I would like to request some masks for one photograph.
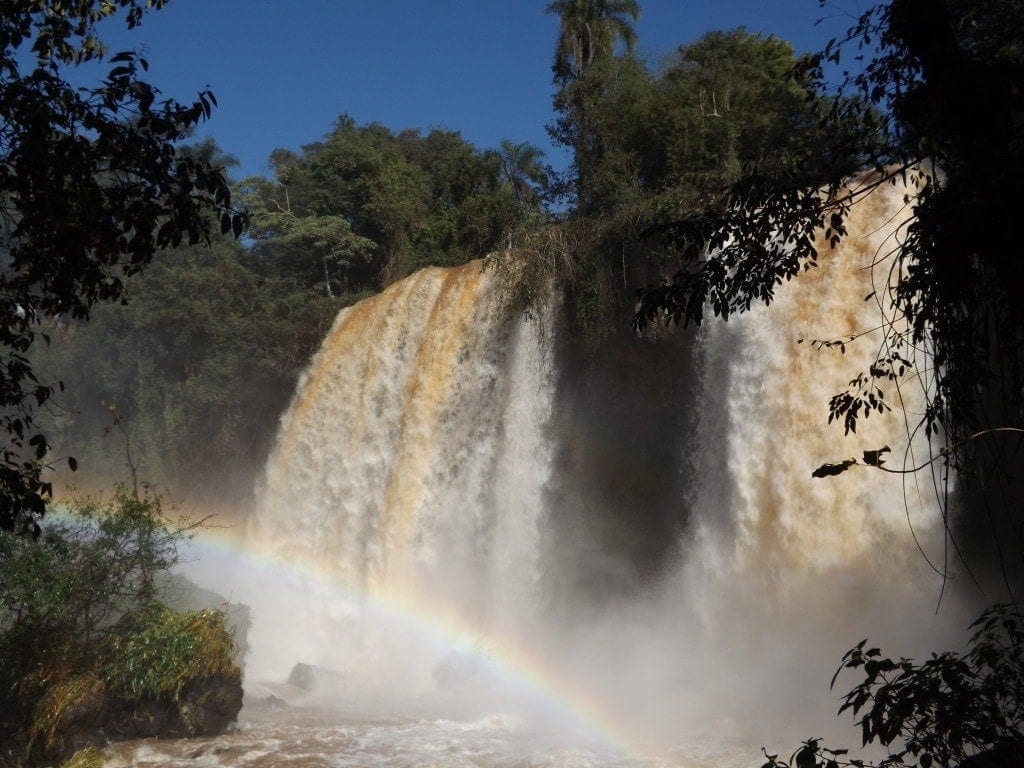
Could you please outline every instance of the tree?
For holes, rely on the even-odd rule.
[[[0,547],[6,567],[0,577],[0,636],[5,640],[25,639],[45,635],[54,646],[82,643],[83,649],[91,650],[128,614],[149,610],[158,593],[154,579],[178,564],[178,546],[195,525],[176,526],[169,521],[160,498],[146,488],[140,496],[122,487],[113,500],[87,499],[75,505],[75,515],[47,521],[46,529],[36,542],[10,533],[0,533]]]
[[[724,191],[752,170],[775,188],[785,189],[799,173],[810,179],[817,168],[832,162],[818,119],[831,102],[790,76],[798,61],[791,44],[777,38],[739,30],[713,31],[678,49],[655,69],[634,55],[596,61],[581,80],[600,87],[578,91],[577,114],[585,115],[589,149],[574,184],[582,203],[562,227],[565,268],[561,270],[570,282],[569,306],[580,328],[591,341],[598,341],[628,322],[635,309],[635,288],[680,267],[676,221],[698,216],[717,205]],[[576,123],[563,119],[555,126],[570,129],[562,138],[568,143],[574,140]]]
[[[125,280],[127,304],[109,303],[94,308],[88,323],[66,321],[43,328],[54,341],[33,351],[30,359],[41,377],[65,382],[67,388],[37,420],[59,453],[71,449],[93,484],[124,479],[125,445],[111,429],[115,415],[130,433],[132,457],[140,476],[206,502],[237,502],[250,494],[263,458],[272,446],[279,415],[287,405],[297,380],[343,302],[342,296],[327,297],[322,284],[303,286],[294,278],[261,271],[245,245],[215,234],[210,247],[197,245],[158,254],[143,274]]]
[[[123,14],[129,29],[138,26],[148,8],[161,9],[167,0],[47,0],[40,2],[0,2],[0,245],[4,252],[0,275],[0,428],[10,437],[0,453],[0,529],[36,532],[50,488],[40,474],[49,451],[46,437],[33,427],[33,411],[50,400],[54,386],[38,380],[26,354],[36,340],[39,323],[48,317],[86,319],[95,303],[123,298],[124,278],[141,270],[159,249],[207,240],[214,222],[237,236],[244,226],[244,216],[231,208],[231,193],[222,170],[206,160],[177,153],[174,145],[211,114],[215,101],[211,92],[202,90],[191,105],[160,98],[161,92],[142,78],[149,64],[134,52],[109,53],[97,33],[100,23]],[[110,65],[98,86],[75,88],[67,80],[67,71],[90,60]]]
[[[636,34],[632,24],[638,20],[640,13],[639,3],[634,0],[554,0],[546,7],[546,13],[558,15],[560,24],[553,69],[556,82],[564,83],[579,78],[595,61],[611,57],[620,39],[629,53],[636,43]]]
[[[485,255],[499,246],[505,234],[525,213],[501,178],[501,162],[496,152],[479,150],[454,131],[435,129],[424,135],[414,128],[395,133],[381,124],[358,125],[351,117],[343,114],[323,140],[304,146],[301,153],[276,150],[270,160],[275,179],[251,178],[242,182],[243,191],[253,210],[252,229],[256,257],[269,268],[297,276],[306,285],[327,283],[335,293],[355,294],[377,290],[423,266],[459,264]]]
[[[538,147],[527,142],[518,143],[503,139],[500,143],[499,153],[501,160],[501,178],[512,190],[516,200],[521,205],[529,205],[536,204],[538,198],[536,187],[545,184],[547,172],[542,162],[544,152]]]
[[[1024,423],[1024,278],[1019,266],[1020,244],[1013,222],[1024,187],[1024,91],[1024,4],[1017,0],[891,0],[866,10],[845,36],[806,60],[797,72],[819,96],[829,95],[823,65],[839,62],[850,45],[872,52],[865,64],[846,74],[821,121],[822,162],[791,163],[789,172],[771,179],[754,167],[703,211],[677,219],[669,236],[691,261],[670,283],[642,291],[636,327],[663,320],[699,324],[707,307],[720,318],[772,300],[777,285],[815,266],[821,248],[834,248],[845,234],[844,219],[853,203],[879,185],[908,181],[906,233],[878,268],[888,272],[878,296],[886,339],[875,363],[830,402],[830,417],[852,433],[859,417],[879,407],[879,391],[918,376],[930,380],[925,411],[913,427],[938,443],[933,459],[967,482],[972,476],[986,488],[985,515],[993,515],[992,502],[1006,515],[1008,544],[1020,550],[1019,498],[1008,483]],[[925,352],[926,365],[907,365],[911,347]],[[849,173],[864,170],[857,184],[849,186]]]
[[[547,129],[554,142],[573,149],[573,162],[567,187],[572,189],[576,208],[583,212],[593,212],[594,202],[587,195],[592,186],[593,166],[601,158],[604,149],[593,123],[592,109],[594,101],[602,95],[609,78],[609,70],[618,42],[622,42],[628,55],[632,50],[637,37],[632,25],[639,17],[640,8],[636,0],[555,0],[546,7],[546,13],[559,15],[560,26],[553,66],[554,82],[559,89],[555,96],[554,105],[559,117]]]

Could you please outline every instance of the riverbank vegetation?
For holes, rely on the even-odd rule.
[[[241,683],[234,642],[221,610],[179,611],[167,609],[161,581],[178,560],[178,546],[189,527],[168,520],[160,497],[145,488],[140,495],[122,487],[112,499],[86,498],[47,516],[38,539],[0,532],[0,666],[0,757],[6,766],[49,764],[91,746],[102,746],[107,739],[199,734],[219,731],[233,719],[241,704]]]

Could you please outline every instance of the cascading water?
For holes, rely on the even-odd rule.
[[[909,654],[934,650],[965,625],[970,611],[952,589],[946,589],[941,617],[934,614],[944,571],[949,569],[936,479],[930,471],[902,474],[898,470],[923,464],[931,454],[922,430],[914,431],[923,412],[929,373],[925,356],[911,348],[897,350],[916,364],[907,377],[883,387],[890,410],[861,415],[854,433],[845,436],[841,423],[828,424],[829,400],[887,351],[884,324],[902,322],[887,305],[894,251],[912,217],[904,187],[884,184],[856,203],[847,220],[848,234],[837,251],[821,250],[820,264],[779,288],[774,301],[723,323],[709,320],[700,332],[698,360],[697,425],[688,458],[693,483],[686,499],[691,516],[681,563],[665,581],[658,604],[680,605],[666,631],[696,656],[677,681],[690,699],[696,690],[700,713],[758,721],[767,733],[791,731],[794,722],[819,733],[834,725],[834,706],[826,688],[839,656],[863,636]],[[840,462],[887,446],[886,470],[858,465],[835,477],[814,478],[811,471],[826,462]],[[842,346],[813,344],[815,340],[844,342]],[[680,700],[677,712],[692,709]]]
[[[330,581],[367,600],[390,600],[395,595],[459,617],[485,632],[525,634],[536,615],[542,546],[543,489],[551,469],[551,442],[543,430],[550,414],[553,386],[550,311],[545,309],[527,319],[510,312],[494,271],[476,262],[452,269],[428,268],[341,313],[299,386],[298,394],[283,419],[279,442],[269,462],[251,536],[279,557],[299,559]],[[338,604],[336,593],[312,594],[297,638],[286,639],[294,662],[296,649],[306,654],[300,659],[347,670],[353,666],[352,648],[341,648],[335,639],[367,631],[350,625],[361,605]],[[378,636],[376,650],[396,657],[403,652]],[[366,637],[354,637],[356,644],[367,646]]]
[[[618,746],[631,739],[690,744],[663,764],[690,764],[708,744],[743,746],[734,756],[715,753],[717,763],[754,764],[760,744],[820,734],[833,721],[827,682],[844,648],[868,633],[902,652],[934,649],[949,623],[961,626],[963,615],[947,607],[942,622],[930,617],[940,582],[917,547],[942,566],[943,535],[930,475],[897,475],[857,466],[837,478],[811,479],[814,467],[889,445],[891,468],[917,464],[928,452],[924,439],[907,434],[923,404],[922,378],[886,392],[893,411],[861,419],[855,436],[827,424],[828,400],[875,359],[884,334],[871,332],[840,349],[812,349],[811,339],[844,339],[879,326],[881,296],[891,280],[885,261],[909,216],[901,188],[886,185],[856,204],[841,248],[821,254],[820,265],[778,289],[775,302],[724,323],[709,321],[699,333],[690,368],[674,374],[690,380],[689,399],[666,407],[696,409],[677,460],[690,486],[678,499],[681,541],[672,560],[653,565],[640,589],[612,594],[599,608],[567,612],[573,594],[551,595],[552,585],[585,582],[593,544],[569,551],[586,537],[587,517],[575,521],[580,535],[551,535],[558,503],[572,497],[574,478],[561,475],[560,447],[574,441],[573,426],[555,417],[559,402],[555,301],[525,317],[509,308],[499,274],[477,262],[450,269],[425,269],[340,314],[286,412],[248,535],[249,548],[277,561],[286,576],[238,597],[253,604],[255,619],[246,677],[282,679],[294,662],[308,662],[337,671],[333,696],[365,707],[387,694],[391,714],[422,714],[424,701],[518,688],[516,705],[547,698]],[[594,764],[632,758],[550,750],[542,760],[528,743],[506,754],[507,721],[480,720],[470,727],[436,726],[472,764]],[[438,761],[437,743],[418,731],[401,736],[409,763]],[[351,734],[312,731],[314,754],[346,755],[354,749]],[[619,524],[644,518],[644,498],[612,511]],[[475,702],[478,717],[510,703],[500,698]],[[395,759],[393,736],[380,736],[383,764]],[[491,657],[499,674],[476,675],[477,666]],[[580,571],[574,579],[550,578],[566,567]],[[369,763],[365,733],[356,763]],[[478,753],[470,731],[491,744]]]

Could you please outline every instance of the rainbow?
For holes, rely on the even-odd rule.
[[[369,596],[313,563],[294,559],[285,560],[267,550],[258,550],[242,538],[243,525],[230,528],[205,527],[196,530],[194,539],[204,552],[216,552],[231,558],[250,558],[329,590],[340,598],[363,606],[383,618],[409,628],[425,641],[439,647],[469,649],[474,656],[512,690],[541,702],[582,733],[630,763],[647,766],[655,762],[654,757],[639,746],[643,741],[632,734],[596,697],[583,690],[536,655],[515,643],[502,640],[474,626],[456,614],[435,605],[425,605],[421,597],[395,590]],[[486,654],[480,646],[480,639],[486,636]]]

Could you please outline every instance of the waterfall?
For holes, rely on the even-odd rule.
[[[884,185],[856,204],[848,222],[848,234],[836,251],[822,247],[818,265],[778,288],[775,302],[722,323],[709,320],[695,338],[689,364],[676,372],[691,394],[665,407],[695,410],[677,462],[690,487],[678,496],[680,546],[660,548],[673,559],[644,570],[643,591],[577,617],[551,607],[550,586],[587,580],[547,578],[563,568],[584,568],[595,553],[573,558],[558,547],[573,537],[550,537],[555,502],[573,497],[572,478],[560,477],[559,448],[573,437],[553,415],[559,406],[555,300],[527,316],[509,307],[501,276],[478,261],[455,268],[427,268],[340,313],[284,415],[248,535],[254,547],[313,571],[339,590],[301,583],[286,610],[261,632],[280,639],[272,656],[353,670],[425,688],[445,648],[418,653],[391,629],[367,620],[367,606],[399,596],[407,603],[459,627],[473,626],[483,645],[492,637],[513,638],[623,710],[677,730],[680,718],[727,715],[746,691],[752,708],[787,684],[814,712],[828,711],[827,682],[845,645],[873,631],[935,642],[929,616],[940,584],[918,547],[942,568],[944,539],[930,474],[898,475],[859,465],[839,477],[811,479],[816,466],[888,446],[890,468],[920,463],[929,453],[922,434],[910,435],[924,405],[928,371],[886,391],[892,411],[862,417],[853,436],[827,423],[829,398],[873,362],[885,338],[878,328],[891,282],[888,259],[910,216],[901,186]],[[645,499],[637,497],[613,511],[619,526],[644,518]],[[620,446],[575,441],[576,451],[601,450],[602,467]],[[844,347],[816,348],[811,340],[851,339]],[[780,704],[770,714],[784,719],[791,710]],[[644,457],[622,455],[622,463],[642,464]],[[682,423],[667,411],[663,425]],[[576,520],[582,538],[588,520]]]
[[[370,599],[398,592],[437,611],[443,608],[487,631],[525,632],[539,599],[543,489],[551,469],[551,443],[544,430],[550,412],[553,387],[551,308],[544,308],[528,316],[510,310],[495,273],[478,260],[457,268],[425,268],[379,294],[341,312],[298,387],[269,463],[249,537],[280,558],[302,560],[328,579]],[[322,636],[338,630],[336,597],[311,595],[309,610],[324,625],[311,629]],[[337,657],[319,660],[344,665]]]
[[[941,529],[936,492],[929,471],[902,476],[859,465],[836,477],[812,478],[812,470],[824,463],[859,458],[864,451],[889,447],[886,468],[898,470],[919,465],[930,455],[922,429],[910,438],[923,413],[929,374],[926,356],[907,347],[897,351],[916,364],[902,380],[882,383],[889,410],[862,412],[854,432],[845,436],[841,422],[828,423],[830,397],[851,387],[851,380],[868,371],[877,356],[886,354],[887,291],[894,283],[892,253],[911,218],[905,187],[884,184],[856,203],[847,220],[848,234],[835,252],[823,247],[818,265],[779,287],[771,307],[759,306],[724,323],[709,321],[702,330],[699,423],[693,459],[698,477],[692,502],[697,517],[696,536],[703,540],[701,553],[725,559],[716,569],[731,578],[742,572],[778,593],[797,580],[863,572],[876,579],[905,577],[918,572],[922,558],[911,540],[910,527],[919,532],[932,557],[936,556],[934,534]],[[815,340],[844,343],[822,347]]]

